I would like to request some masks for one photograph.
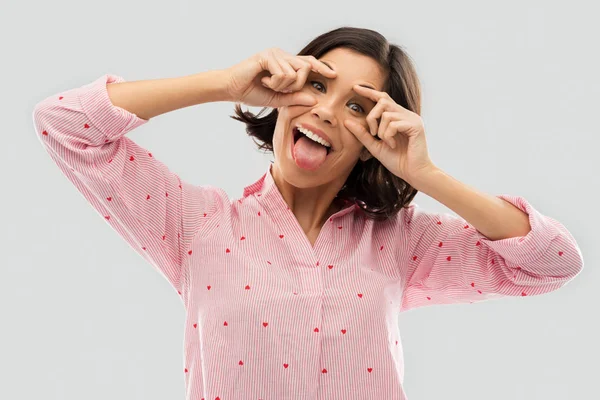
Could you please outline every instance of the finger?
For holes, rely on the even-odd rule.
[[[297,77],[297,74],[293,67],[290,65],[288,61],[282,58],[276,58],[282,70],[283,75],[282,79],[279,85],[273,89],[277,91],[281,91],[291,84],[295,82]]]
[[[383,91],[379,91],[358,85],[354,85],[353,88],[357,93],[379,103],[380,102],[384,102],[389,110],[399,112],[403,115],[405,115],[412,112],[394,101],[388,93]]]
[[[345,120],[344,124],[357,138],[369,151],[376,159],[381,154],[382,148],[382,141],[378,140],[370,134],[368,130],[360,124],[354,121],[350,120]]]
[[[378,102],[369,113],[366,118],[367,123],[369,126],[369,131],[373,136],[377,135],[378,131],[378,126],[379,124],[378,119],[380,119],[383,112],[385,111],[386,105],[381,102]]]
[[[267,86],[268,88],[272,89],[280,84],[282,78],[283,72],[280,65],[276,59],[273,55],[269,54],[267,57],[267,66],[268,70],[271,74],[271,77],[265,77],[261,78],[261,82]]]
[[[397,130],[396,132],[393,127],[388,129],[382,136],[382,140],[387,144],[393,149],[397,148],[396,147],[396,142],[395,135],[397,134]]]
[[[311,64],[307,62],[296,57],[289,60],[290,64],[296,71],[296,80],[289,86],[286,89],[293,91],[301,90],[304,86],[308,76],[311,70]]]
[[[383,134],[386,130],[388,126],[391,121],[390,116],[390,112],[388,111],[383,111],[381,115],[381,119],[378,125],[377,135],[381,138],[383,139]]]
[[[391,147],[395,149],[398,142],[398,138],[402,140],[402,137],[399,138],[398,135],[401,135],[403,131],[405,131],[410,125],[408,121],[401,120],[397,120],[391,122],[388,127],[388,130],[384,133],[384,137],[390,139],[393,144]]]
[[[325,76],[330,78],[334,78],[337,76],[337,72],[328,67],[328,66],[313,56],[298,56],[308,61],[311,65],[311,69],[315,72],[319,73]]]
[[[387,92],[379,91],[373,89],[358,85],[354,85],[353,88],[357,93],[370,99],[377,102],[378,101],[383,98],[390,98],[389,94]]]
[[[401,120],[401,114],[396,112],[386,111],[382,112],[381,121],[379,124],[377,135],[382,139],[384,134],[387,130],[390,123],[396,120]]]

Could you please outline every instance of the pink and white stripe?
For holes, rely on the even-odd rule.
[[[183,373],[187,400],[282,399],[405,399],[403,354],[397,320],[398,312],[433,305],[483,301],[508,296],[534,296],[556,290],[578,275],[583,267],[582,255],[572,235],[561,223],[538,212],[527,200],[519,196],[498,195],[528,214],[532,230],[526,236],[490,241],[461,218],[452,215],[427,213],[413,204],[385,223],[366,219],[359,207],[350,204],[332,216],[322,229],[316,243],[312,246],[273,182],[270,166],[256,182],[246,187],[240,199],[230,199],[220,187],[189,185],[149,152],[124,135],[148,121],[110,103],[105,85],[125,80],[109,73],[86,85],[47,98],[36,105],[32,117],[38,137],[54,162],[100,216],[171,284],[182,300],[186,313]]]

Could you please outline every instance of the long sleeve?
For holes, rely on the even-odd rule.
[[[526,236],[494,240],[487,238],[463,219],[454,215],[423,212],[418,205],[412,205],[400,212],[398,220],[399,235],[404,243],[399,251],[403,290],[401,312],[420,307],[437,304],[470,303],[508,296],[527,296],[538,295],[553,291],[563,286],[579,274],[583,267],[583,256],[573,236],[561,223],[540,213],[523,197],[507,195],[498,195],[528,214],[531,230]]]
[[[62,172],[106,222],[143,257],[153,265],[179,293],[186,290],[186,261],[191,255],[191,242],[205,225],[204,221],[223,210],[225,193],[220,189],[209,186],[195,186],[183,181],[149,152],[124,135],[130,131],[148,122],[122,108],[113,105],[108,96],[107,84],[125,81],[120,76],[105,74],[89,84],[47,98],[36,105],[33,112],[33,120],[37,135],[46,150]]]

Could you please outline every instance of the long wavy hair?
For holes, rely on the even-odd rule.
[[[372,58],[382,67],[387,76],[383,88],[397,104],[419,115],[421,111],[421,87],[413,63],[407,53],[399,46],[388,42],[384,36],[374,30],[352,27],[341,27],[320,35],[303,48],[297,55],[311,55],[318,59],[329,51],[340,47],[349,49]],[[368,219],[385,220],[397,214],[404,207],[408,207],[418,191],[402,179],[393,174],[382,165],[374,156],[367,160],[357,162],[337,195],[341,199],[358,205],[365,213]],[[268,107],[265,107],[256,115],[248,111],[243,112],[238,102],[235,107],[235,114],[230,117],[246,124],[246,132],[261,149],[273,152],[273,139],[278,113],[276,107],[269,113],[263,116]]]

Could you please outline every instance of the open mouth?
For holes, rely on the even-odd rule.
[[[297,127],[294,127],[293,130],[293,140],[294,146],[298,140],[299,140],[301,136],[305,136],[310,140],[312,140],[301,132],[302,131],[299,131]],[[332,150],[331,147],[328,147],[321,144],[317,142],[314,142],[318,144],[319,144],[324,147],[325,147],[327,151],[327,155],[329,155],[330,154]]]

